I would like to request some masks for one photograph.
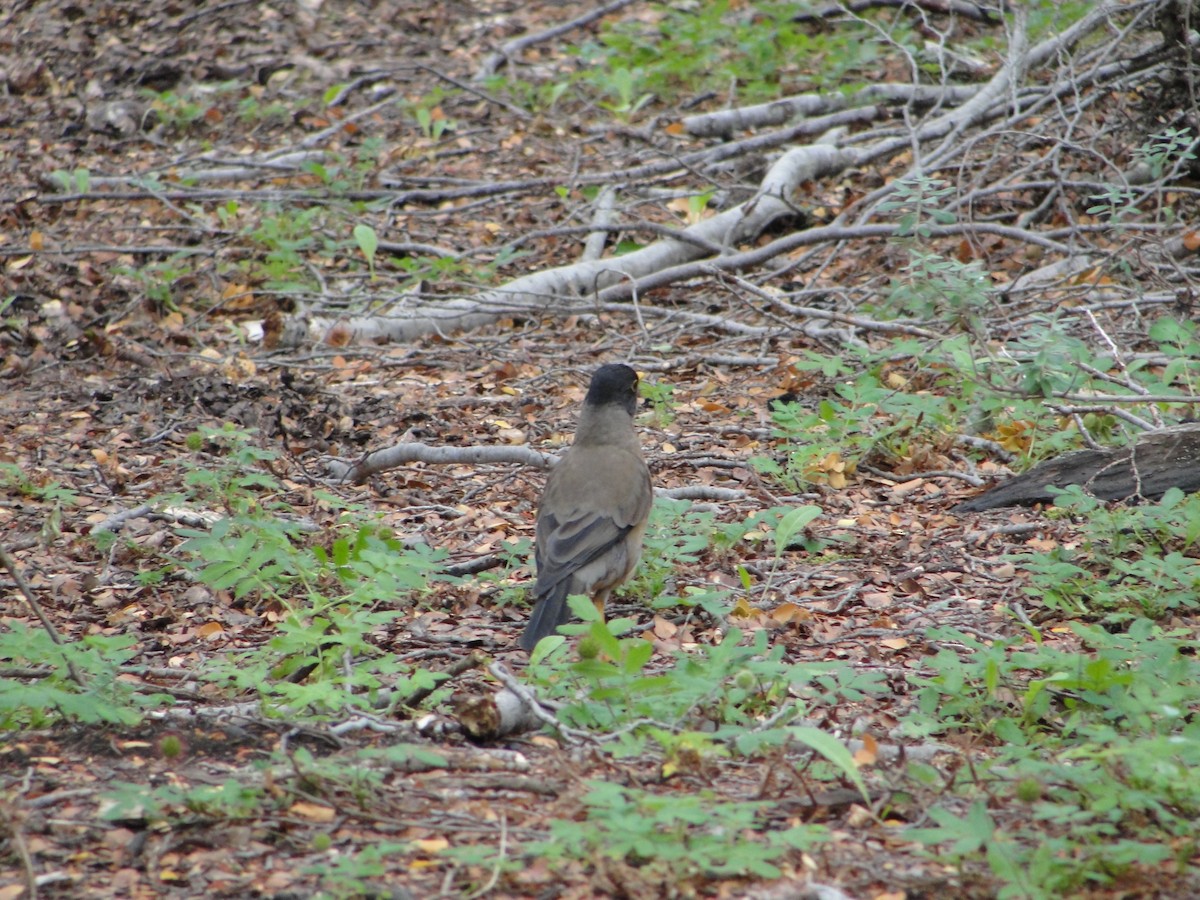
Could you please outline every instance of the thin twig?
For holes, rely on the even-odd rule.
[[[16,562],[9,554],[2,544],[0,547],[0,562],[13,578],[21,592],[26,602],[50,637],[56,645],[65,646],[64,641],[36,598],[31,587],[18,567]],[[82,673],[70,659],[66,662],[71,679],[81,688],[86,690],[87,683]]]
[[[637,1],[638,0],[610,0],[610,2],[570,20],[539,32],[526,35],[503,44],[497,52],[490,55],[486,58],[475,75],[473,80],[480,81],[494,74],[505,64],[511,65],[515,57],[529,47],[555,38],[578,28],[584,27]]]

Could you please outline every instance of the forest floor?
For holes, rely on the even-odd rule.
[[[809,883],[853,897],[995,897],[998,884],[985,864],[932,854],[903,829],[990,749],[969,736],[904,733],[918,703],[913,681],[946,646],[930,629],[951,627],[989,644],[1028,632],[1026,576],[1006,555],[1077,543],[1076,522],[1029,509],[958,517],[951,508],[1009,470],[1005,461],[946,440],[913,442],[908,458],[842,460],[830,447],[812,484],[789,489],[750,460],[780,457],[771,401],[786,394],[814,408],[842,377],[806,365],[837,347],[784,314],[752,308],[732,277],[670,284],[621,309],[499,316],[493,324],[394,343],[280,338],[299,306],[288,281],[322,285],[326,304],[386,290],[368,273],[355,215],[384,243],[372,260],[386,286],[407,277],[397,259],[421,259],[419,290],[458,294],[576,259],[583,242],[580,189],[388,205],[393,192],[524,178],[571,186],[578,172],[638,165],[657,141],[691,142],[650,118],[618,117],[565,95],[550,113],[515,112],[470,79],[496,45],[586,11],[582,3],[219,3],[43,1],[0,13],[0,57],[8,82],[0,148],[0,454],[8,495],[0,500],[0,540],[64,641],[119,637],[124,687],[174,695],[135,724],[95,720],[46,700],[45,718],[5,732],[0,752],[0,900],[22,896],[36,874],[41,897],[588,896],[802,897]],[[589,372],[610,360],[634,364],[648,387],[637,425],[657,489],[695,492],[692,511],[664,502],[648,540],[646,570],[620,594],[608,615],[632,617],[655,651],[648,671],[722,639],[732,627],[761,635],[798,672],[855,673],[870,689],[785,687],[773,699],[805,698],[810,725],[851,744],[871,799],[831,760],[797,744],[747,756],[666,741],[623,754],[604,742],[546,731],[473,742],[456,731],[413,731],[423,715],[452,723],[457,701],[494,692],[493,660],[520,678],[529,663],[514,642],[528,611],[529,549],[543,468],[504,461],[409,462],[350,485],[329,477],[326,463],[403,443],[561,451],[569,440]],[[492,567],[404,592],[364,639],[384,656],[449,678],[418,708],[391,713],[407,729],[335,728],[353,714],[311,719],[259,709],[251,685],[209,684],[204,676],[278,641],[286,605],[197,575],[183,542],[209,526],[169,510],[208,498],[217,519],[249,495],[305,524],[301,542],[328,547],[350,514],[372,518],[408,552],[450,566],[487,558]],[[643,802],[650,795],[687,808],[754,801],[757,819],[738,825],[750,846],[771,831],[795,835],[795,846],[757,862],[702,864],[707,833]],[[1147,864],[1073,896],[1184,897],[1200,892],[1194,868]],[[180,173],[237,167],[239,159],[290,150],[325,154],[306,169],[185,180]],[[896,270],[894,246],[858,243],[817,278],[826,285],[851,272]],[[889,174],[888,165],[811,186],[811,207],[834,209]],[[0,628],[42,630],[9,572],[0,591]],[[821,512],[782,547],[770,511],[811,505]],[[737,601],[723,617],[708,605],[650,607],[655,596],[701,597],[716,591]],[[39,680],[8,669],[8,712],[37,695]],[[1072,653],[1082,639],[1050,617],[1036,620],[1054,646]],[[603,806],[603,784],[644,792],[617,812]],[[939,774],[921,793],[900,772],[917,759]],[[695,704],[689,734],[724,727],[719,714]],[[563,64],[554,42],[529,50],[534,67]],[[671,830],[681,834],[678,863],[665,848],[640,852]],[[895,384],[921,378],[897,355]],[[996,821],[1026,814],[995,797]],[[140,788],[150,793],[117,816],[111,809]],[[588,822],[600,831],[573,835],[559,825]],[[422,245],[454,252],[440,260],[419,256]],[[558,852],[522,851],[553,836]]]

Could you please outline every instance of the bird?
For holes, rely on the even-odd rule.
[[[638,373],[626,364],[602,364],[592,375],[578,420],[574,441],[550,474],[539,503],[535,534],[536,583],[533,590],[535,605],[518,644],[527,653],[571,618],[566,597],[577,594],[589,595],[603,616],[607,596],[630,576],[640,560],[644,533],[654,497],[651,479],[634,427],[639,381]]]

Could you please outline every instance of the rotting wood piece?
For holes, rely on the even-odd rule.
[[[977,512],[1006,506],[1053,502],[1054,496],[1050,489],[1078,485],[1101,500],[1117,500],[1136,497],[1155,501],[1173,486],[1188,493],[1200,491],[1200,423],[1189,423],[1145,433],[1129,447],[1110,449],[1077,451],[1040,464],[1033,469],[956,506],[955,513]]]
[[[466,733],[475,741],[489,741],[516,734],[541,729],[545,723],[536,714],[525,700],[510,690],[503,689],[492,694],[457,696],[454,702],[455,716]]]

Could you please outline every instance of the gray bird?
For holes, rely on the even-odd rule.
[[[534,589],[535,607],[518,644],[528,652],[570,618],[567,596],[579,594],[590,596],[602,615],[609,594],[632,574],[640,558],[643,536],[653,499],[650,476],[633,425],[638,395],[638,374],[624,364],[606,364],[593,374],[580,414],[574,442],[550,474],[540,502],[536,528],[535,558],[538,575]]]

